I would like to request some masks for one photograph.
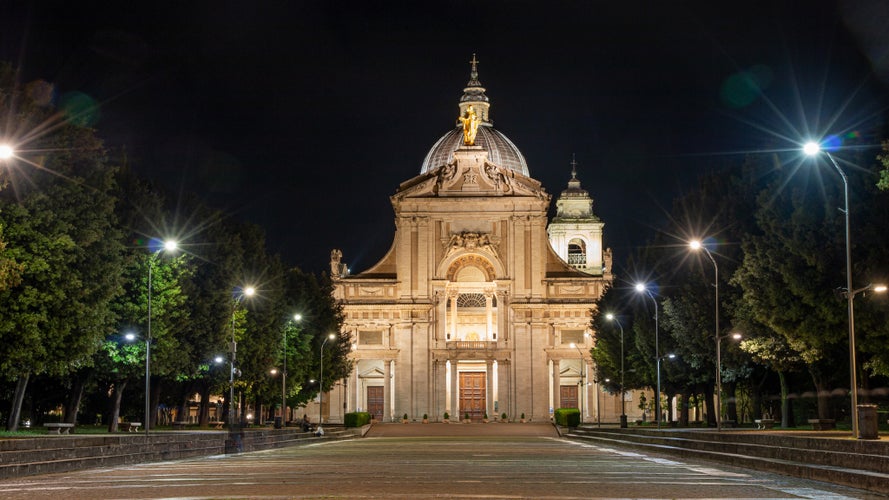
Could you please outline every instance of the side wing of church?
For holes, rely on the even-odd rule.
[[[552,197],[531,177],[525,159],[513,143],[493,127],[488,117],[490,103],[478,78],[476,62],[473,57],[471,76],[460,100],[458,125],[436,142],[425,159],[419,175],[402,183],[391,198],[397,227],[391,249],[374,267],[349,275],[339,250],[333,250],[331,263],[336,297],[344,307],[344,331],[352,340],[353,373],[331,394],[327,420],[342,421],[343,412],[368,411],[379,421],[423,418],[439,422],[447,412],[451,419],[495,419],[505,412],[510,419],[549,420],[555,407],[580,408],[584,422],[599,417],[599,387],[594,380],[590,354],[595,332],[590,330],[590,312],[612,279],[610,250],[602,249],[603,222],[592,213],[592,200],[572,172],[572,178],[557,202],[557,217],[548,225],[547,213]]]

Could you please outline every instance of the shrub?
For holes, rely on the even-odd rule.
[[[424,419],[422,420],[426,420],[428,419],[428,415],[424,413],[422,418]]]
[[[447,420],[448,418],[449,420],[449,414],[448,412],[444,412],[443,417],[443,418]]]
[[[408,418],[409,418],[407,413],[406,412],[403,416],[403,420],[408,420]]]
[[[525,419],[525,414],[523,413],[522,412],[520,418],[523,419]]]
[[[576,408],[560,408],[555,410],[554,415],[556,424],[569,427],[577,427],[580,422],[580,411]]]
[[[353,412],[344,414],[344,427],[360,427],[369,424],[371,420],[371,414],[367,412]]]
[[[470,416],[468,412],[465,412],[464,417],[465,420],[470,420]]]
[[[507,412],[506,414],[505,412],[501,414],[501,419],[503,420],[507,420]]]

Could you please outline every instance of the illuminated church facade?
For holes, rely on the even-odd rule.
[[[478,78],[477,61],[473,57],[470,79],[459,102],[458,125],[434,143],[416,176],[400,184],[391,201],[395,214],[395,236],[389,252],[374,266],[351,275],[338,249],[330,254],[335,297],[342,305],[345,318],[342,334],[352,338],[353,371],[324,398],[324,421],[341,422],[345,412],[368,411],[379,421],[419,420],[426,414],[431,421],[441,421],[447,412],[452,420],[498,418],[505,412],[510,420],[550,420],[554,408],[579,407],[586,422],[602,416],[600,387],[594,381],[590,350],[596,333],[590,329],[590,314],[597,300],[612,281],[611,252],[602,246],[603,223],[593,212],[593,200],[581,187],[574,168],[568,186],[556,200],[557,216],[548,222],[551,197],[531,175],[524,157],[511,141],[493,127],[489,118],[490,102]],[[616,419],[614,397],[610,397],[609,419]]]

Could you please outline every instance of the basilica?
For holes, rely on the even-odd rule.
[[[498,419],[505,413],[510,420],[548,421],[557,407],[579,408],[586,423],[603,418],[602,400],[611,401],[608,419],[615,419],[615,396],[604,396],[594,376],[590,351],[596,334],[590,327],[591,309],[612,280],[611,251],[602,245],[603,223],[593,212],[593,200],[581,186],[573,162],[567,187],[556,200],[556,217],[547,220],[552,197],[532,175],[526,160],[514,143],[491,125],[491,104],[479,79],[477,60],[473,56],[469,80],[460,98],[457,125],[433,143],[416,176],[401,183],[391,197],[396,228],[391,248],[373,267],[351,274],[339,249],[330,254],[335,297],[342,305],[345,318],[342,334],[352,338],[353,371],[323,398],[324,421],[341,422],[345,412],[368,411],[379,421],[419,420],[426,416],[429,420]]]

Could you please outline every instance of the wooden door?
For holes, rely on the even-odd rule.
[[[560,395],[559,408],[575,408],[579,409],[578,400],[578,386],[574,385],[562,385],[560,388]]]
[[[371,415],[373,419],[377,420],[379,422],[383,422],[384,401],[383,386],[368,386],[366,388],[367,410]]]
[[[460,412],[458,418],[463,419],[468,412],[472,421],[481,421],[486,410],[486,372],[460,372],[460,406],[459,404]]]

